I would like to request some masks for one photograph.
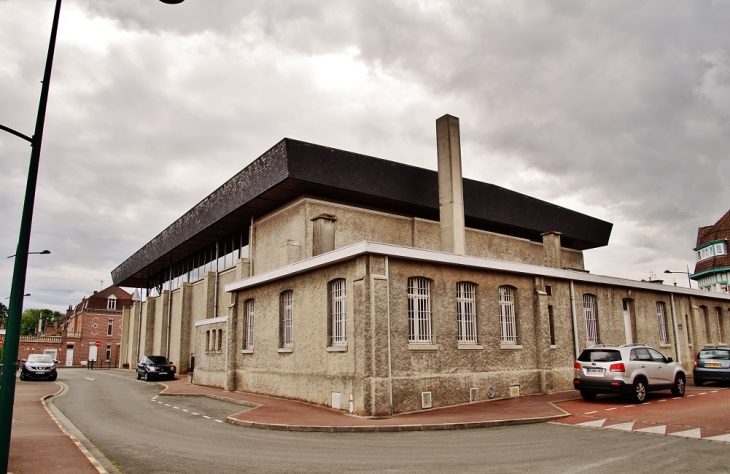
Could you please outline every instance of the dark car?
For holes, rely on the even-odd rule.
[[[42,354],[30,354],[26,359],[22,359],[20,378],[21,380],[32,379],[45,379],[51,381],[55,381],[57,377],[56,362],[50,355]]]
[[[136,375],[138,379],[150,380],[155,379],[167,379],[172,380],[175,378],[176,366],[164,356],[159,356],[151,355],[149,356],[142,356],[137,364]]]
[[[730,382],[730,347],[724,346],[716,346],[714,347],[706,347],[700,350],[695,359],[693,371],[694,384],[700,386],[708,381],[712,381],[724,383]]]

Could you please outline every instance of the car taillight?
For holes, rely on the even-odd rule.
[[[610,372],[625,372],[625,367],[623,363],[622,362],[620,363],[611,364],[610,368],[609,369]]]
[[[574,369],[575,371],[579,371],[582,370],[582,367],[580,363],[576,362],[574,362]]]
[[[699,355],[695,356],[694,361],[694,367],[697,368],[698,366],[698,356]]]

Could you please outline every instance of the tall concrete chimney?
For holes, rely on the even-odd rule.
[[[464,255],[465,251],[465,229],[460,140],[459,118],[447,114],[436,120],[438,165],[439,204],[442,251]]]

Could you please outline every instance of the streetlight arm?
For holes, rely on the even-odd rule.
[[[0,130],[2,130],[12,134],[27,141],[31,143],[32,146],[34,140],[30,137],[15,130],[8,127],[6,127],[0,124]]]

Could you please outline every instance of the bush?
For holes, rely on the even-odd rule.
[[[2,364],[4,359],[4,346],[0,346],[0,364]]]

